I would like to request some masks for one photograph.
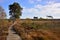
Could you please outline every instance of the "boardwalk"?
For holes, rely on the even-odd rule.
[[[17,24],[16,23],[15,21],[14,24],[12,24],[9,28],[8,33],[7,40],[21,40],[20,36],[16,34],[15,33],[12,29],[13,25]]]

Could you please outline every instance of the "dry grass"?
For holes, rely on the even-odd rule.
[[[20,35],[23,40],[60,40],[59,37],[60,39],[60,21],[37,21],[27,20],[21,21],[23,20],[17,20],[16,19],[17,23],[17,24],[13,26],[15,27],[13,27],[15,31],[16,31],[18,35]],[[11,20],[10,22],[6,20],[0,20],[0,39],[3,40],[2,38],[6,38],[1,36],[6,36],[8,34],[4,32],[7,31],[8,33],[8,28],[9,28],[12,23],[13,25],[13,22]]]
[[[8,34],[8,29],[11,24],[12,23],[6,20],[0,20],[0,40],[6,40],[6,38]]]
[[[21,36],[23,40],[56,40],[60,40],[59,37],[60,39],[60,23],[59,25],[60,22],[56,21],[36,21],[26,20],[28,21],[19,22],[19,20],[15,26],[14,24],[14,29],[16,30],[17,34]],[[37,39],[35,39],[35,38],[36,38]]]

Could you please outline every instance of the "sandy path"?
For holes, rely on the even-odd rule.
[[[9,27],[8,32],[7,40],[21,40],[20,36],[16,34],[14,33],[17,33],[12,30],[13,25],[14,25],[18,22],[15,22]]]

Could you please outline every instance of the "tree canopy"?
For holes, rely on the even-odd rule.
[[[23,8],[22,9],[20,5],[19,4],[19,3],[14,2],[14,3],[9,5],[9,11],[10,9],[9,14],[10,12],[9,16],[10,14],[10,18],[15,19],[19,18],[17,19],[19,19],[22,14],[22,12],[21,12]]]

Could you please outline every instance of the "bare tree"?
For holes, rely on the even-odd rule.
[[[6,18],[6,14],[3,8],[0,6],[0,19],[5,19]]]

